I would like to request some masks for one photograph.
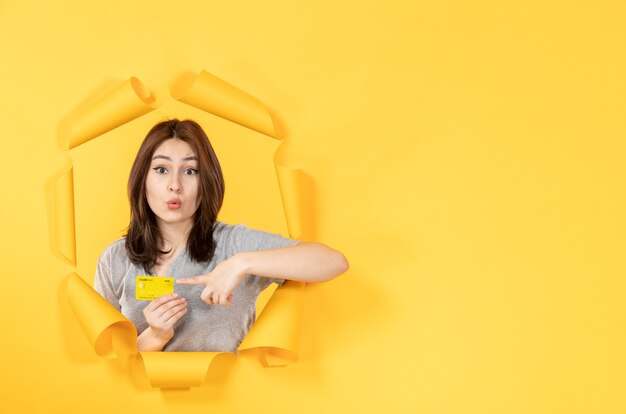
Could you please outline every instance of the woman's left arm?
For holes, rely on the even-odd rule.
[[[232,292],[247,274],[252,274],[263,277],[283,279],[306,282],[322,282],[327,281],[347,271],[349,265],[343,254],[321,243],[300,242],[295,246],[266,250],[239,252],[216,266],[214,270],[207,274],[186,278],[177,279],[176,284],[196,285],[201,284],[206,285],[201,295],[202,300],[209,304],[218,304],[227,305],[232,302]]]
[[[268,250],[238,252],[233,258],[242,264],[245,274],[252,274],[265,277],[276,278],[307,282],[324,282],[335,278],[348,270],[349,264],[343,254],[321,243],[301,242],[294,246]]]

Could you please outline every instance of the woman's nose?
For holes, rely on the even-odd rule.
[[[174,173],[173,175],[172,173],[170,182],[168,187],[169,191],[171,191],[175,193],[179,193],[181,191],[181,187],[180,182],[178,178]]]

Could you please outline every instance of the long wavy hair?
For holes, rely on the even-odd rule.
[[[157,262],[159,254],[169,253],[158,248],[161,237],[155,214],[149,206],[146,196],[146,179],[154,152],[164,141],[174,138],[188,143],[198,158],[199,186],[198,193],[200,204],[194,215],[194,222],[187,241],[187,248],[191,259],[200,262],[210,261],[215,251],[215,243],[213,239],[213,228],[222,205],[225,191],[224,180],[220,164],[207,136],[199,124],[191,120],[173,119],[156,124],[148,133],[141,145],[130,172],[128,184],[128,194],[131,210],[130,223],[127,231],[125,244],[127,253],[132,263],[139,265],[148,273]]]

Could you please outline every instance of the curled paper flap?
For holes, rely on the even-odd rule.
[[[201,385],[205,378],[210,365],[214,358],[222,352],[176,352],[172,353],[164,352],[139,352],[143,361],[147,375],[152,386],[160,388],[187,388]]]
[[[303,233],[301,216],[302,208],[301,201],[297,194],[298,182],[301,178],[301,170],[292,169],[276,163],[276,168],[279,185],[288,228],[291,236],[296,239],[301,238]]]
[[[195,79],[189,79],[179,82],[172,91],[174,98],[207,112],[274,138],[276,138],[274,124],[267,108],[257,99],[217,77],[203,70]]]
[[[52,228],[54,233],[53,239],[59,252],[72,264],[76,264],[75,222],[74,211],[73,176],[73,170],[71,166],[68,169],[62,172],[54,186],[53,206],[54,222]]]
[[[136,353],[136,341],[137,333],[134,325],[101,296],[77,274],[73,273],[68,276],[67,289],[68,298],[71,307],[82,328],[98,355],[109,358],[126,354]]]
[[[283,285],[274,292],[271,299],[259,315],[257,320],[240,346],[239,350],[255,349],[259,350],[262,363],[266,366],[284,365],[298,360],[297,352],[299,344],[300,322],[302,313],[304,282],[286,281]]]
[[[71,149],[143,115],[153,109],[150,105],[156,100],[137,78],[131,77],[107,95],[83,110],[72,118],[67,130],[67,140]]]
[[[313,186],[309,177],[301,169],[293,169],[276,163],[276,169],[282,201],[289,231],[291,237],[297,239],[313,239],[313,216],[312,212],[313,196]]]

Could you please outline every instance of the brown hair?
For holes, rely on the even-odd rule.
[[[212,236],[215,222],[223,201],[225,189],[223,175],[219,162],[207,136],[200,126],[192,120],[183,120],[174,119],[156,124],[148,133],[141,145],[130,172],[128,184],[128,194],[131,211],[130,222],[126,236],[126,250],[132,263],[142,266],[148,273],[156,263],[159,254],[168,253],[157,248],[161,237],[157,224],[156,218],[147,201],[145,184],[152,157],[157,147],[167,140],[173,138],[186,142],[190,145],[198,158],[199,187],[198,192],[200,203],[194,215],[194,222],[187,241],[187,247],[190,258],[198,262],[210,261],[215,251],[215,243]]]

